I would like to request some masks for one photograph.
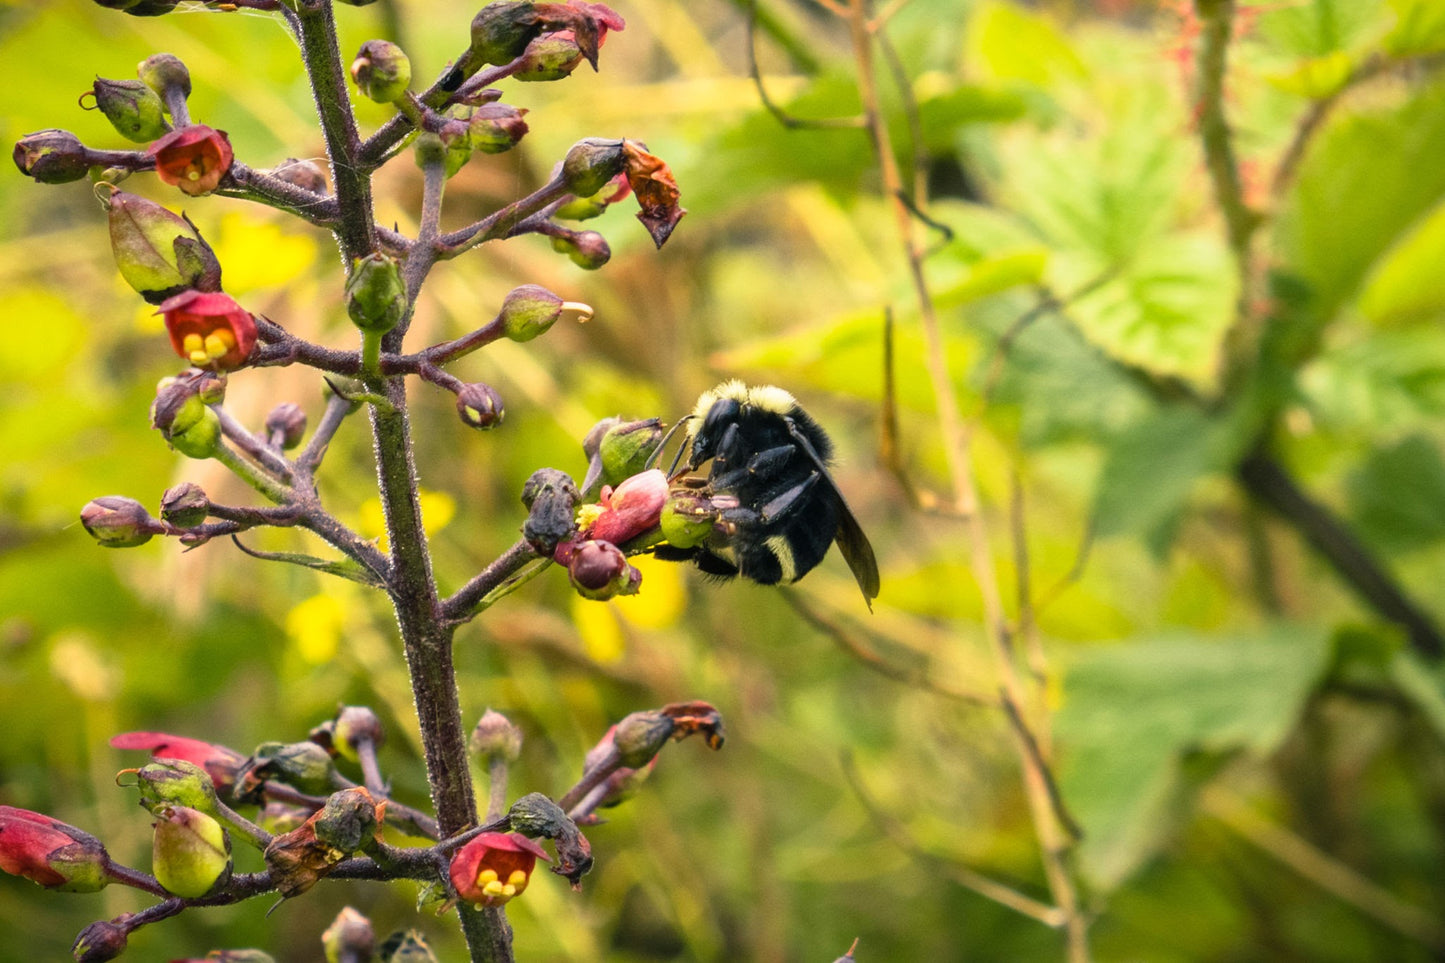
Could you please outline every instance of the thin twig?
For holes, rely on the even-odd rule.
[[[750,76],[763,106],[787,129],[858,129],[864,127],[866,122],[863,117],[843,118],[797,118],[787,113],[769,96],[757,62],[756,47],[757,0],[747,0],[745,5],[747,13],[746,22],[748,66]],[[824,4],[839,16],[846,16],[846,11],[832,5],[832,0]]]

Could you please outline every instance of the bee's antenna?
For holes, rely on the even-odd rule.
[[[671,438],[682,426],[692,419],[694,415],[687,415],[681,419],[668,430],[655,450],[649,457],[644,466],[645,470],[653,468],[659,456],[665,449]],[[687,446],[683,443],[679,448],[667,473],[669,478],[674,477]]]

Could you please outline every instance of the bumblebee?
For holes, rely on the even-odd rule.
[[[688,419],[686,438],[670,473],[676,488],[697,490],[712,523],[705,535],[693,545],[663,544],[655,550],[658,557],[677,560],[690,559],[706,574],[726,578],[738,575],[765,585],[797,581],[819,564],[835,540],[870,608],[879,591],[880,577],[872,548],[828,470],[834,448],[826,433],[787,390],[772,386],[750,387],[733,379],[703,394]],[[706,477],[690,475],[711,461]],[[686,462],[679,474],[678,461]]]

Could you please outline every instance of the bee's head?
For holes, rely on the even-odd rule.
[[[700,413],[693,423],[695,427],[690,432],[689,469],[694,470],[716,454],[718,444],[729,425],[735,423],[741,414],[742,404],[738,399],[730,397],[717,397],[712,399],[706,410]]]

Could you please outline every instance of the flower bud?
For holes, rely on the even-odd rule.
[[[169,379],[159,390],[151,408],[152,423],[174,449],[191,458],[202,459],[211,457],[220,441],[221,431],[218,417],[195,391],[194,387],[178,379]]]
[[[284,402],[271,409],[266,418],[264,428],[270,443],[288,451],[298,446],[304,438],[307,426],[307,416],[300,406],[292,402]]]
[[[466,126],[459,121],[452,121],[457,125],[454,129],[449,125],[439,134],[425,131],[418,135],[414,143],[414,156],[418,167],[424,168],[431,164],[442,163],[447,178],[454,176],[469,160],[472,150]]]
[[[526,889],[537,859],[550,861],[544,850],[534,842],[519,833],[484,832],[471,839],[453,854],[449,868],[449,876],[459,896],[481,908],[499,906],[519,895]]]
[[[487,154],[497,154],[509,150],[516,145],[529,130],[527,123],[522,119],[528,110],[501,103],[488,103],[475,108],[468,120],[468,139],[472,150]]]
[[[548,330],[561,315],[565,303],[562,298],[538,285],[528,284],[513,289],[503,301],[500,313],[505,336],[514,341],[521,342],[530,341]]]
[[[510,63],[525,51],[529,42],[542,30],[534,4],[528,0],[500,0],[485,5],[470,23],[470,51],[471,59],[478,64],[501,66]]]
[[[352,961],[365,961],[370,959],[374,948],[374,932],[370,920],[348,905],[342,909],[331,924],[321,935],[327,963],[339,963],[343,960]]]
[[[154,811],[165,805],[181,806],[212,814],[217,812],[217,796],[215,788],[205,770],[190,761],[175,759],[165,759],[150,763],[136,770],[126,770],[134,773],[140,793],[140,805],[149,811]]]
[[[190,289],[207,292],[220,291],[221,267],[213,251],[188,219],[138,195],[116,190],[105,199],[112,249],[119,271],[128,284],[150,303],[158,305]]]
[[[523,736],[520,729],[500,713],[488,708],[475,727],[470,738],[470,748],[473,753],[484,760],[496,755],[507,762],[515,762],[520,754]]]
[[[180,528],[190,528],[203,524],[209,514],[209,500],[203,489],[194,483],[186,482],[167,489],[163,494],[160,503],[161,518],[166,522]]]
[[[619,722],[613,731],[613,744],[624,767],[638,769],[650,763],[673,735],[675,727],[673,720],[655,710],[632,713]]]
[[[493,388],[483,383],[470,383],[462,386],[457,393],[456,408],[463,423],[469,427],[484,430],[496,427],[503,422],[505,415],[504,405],[500,396]]]
[[[609,244],[601,234],[595,231],[583,231],[552,237],[552,246],[555,251],[566,254],[575,264],[586,270],[597,270],[610,260],[611,252]]]
[[[234,749],[200,740],[158,732],[136,731],[115,735],[110,741],[111,746],[118,749],[150,751],[154,759],[183,760],[202,767],[219,793],[228,795],[236,783],[237,774],[247,759]]]
[[[72,949],[72,954],[77,963],[105,963],[120,956],[127,947],[129,929],[115,922],[102,920],[91,923],[83,929],[74,942]],[[129,919],[129,913],[119,918],[124,921]]]
[[[373,710],[365,706],[344,706],[339,710],[332,729],[332,744],[340,755],[349,760],[356,762],[359,758],[358,748],[364,741],[375,747],[379,747],[385,742],[385,735],[380,719]]]
[[[43,814],[8,806],[0,806],[0,870],[29,879],[45,888],[71,892],[95,892],[111,882],[108,870],[110,859],[100,841],[90,834]]]
[[[414,930],[395,932],[382,942],[379,952],[382,963],[438,963],[437,958],[421,932]]]
[[[330,755],[324,748],[311,741],[293,743],[266,742],[258,746],[246,769],[240,775],[240,784],[245,791],[261,781],[272,780],[285,783],[305,793],[316,795],[328,794],[331,790],[335,772]]]
[[[196,367],[225,371],[238,367],[248,358],[256,343],[257,331],[254,317],[225,293],[189,290],[168,299],[159,305],[157,313],[162,314],[173,348],[178,355]]]
[[[553,215],[556,219],[579,221],[595,218],[605,212],[610,205],[622,199],[630,193],[630,188],[624,175],[619,175],[597,192],[587,197],[574,197],[557,208]]]
[[[626,562],[626,556],[613,543],[589,539],[581,542],[564,543],[558,547],[555,557],[558,562],[567,565],[571,585],[585,598],[602,601],[621,595],[635,594],[640,587],[641,573]]]
[[[522,55],[518,69],[511,75],[514,80],[525,82],[544,82],[565,79],[585,59],[572,31],[564,30],[539,36],[531,41]]]
[[[230,871],[230,843],[223,828],[215,819],[198,810],[181,806],[163,806],[153,814],[157,817],[153,840],[153,873],[160,884],[170,893],[185,898],[198,898],[211,891]]]
[[[328,189],[325,175],[321,168],[311,161],[292,158],[288,158],[267,173],[273,178],[318,194],[328,194]]]
[[[645,471],[648,462],[659,447],[663,434],[661,422],[654,418],[611,425],[603,433],[596,449],[601,466],[601,481],[607,485],[619,485],[625,480]]]
[[[553,840],[557,860],[551,871],[567,878],[576,889],[580,884],[580,880],[592,867],[594,862],[590,844],[574,823],[558,805],[546,796],[534,792],[526,795],[516,801],[508,811],[508,820],[513,829],[529,837],[547,838]]]
[[[412,74],[409,59],[399,46],[387,40],[369,40],[362,45],[350,67],[350,73],[360,92],[377,103],[392,103],[403,98],[410,85]]]
[[[89,501],[80,512],[80,520],[86,531],[103,547],[126,548],[138,546],[147,542],[153,535],[164,533],[164,526],[157,522],[137,500],[119,496],[106,496]]]
[[[384,803],[377,803],[366,788],[359,786],[332,793],[314,818],[313,825],[317,841],[349,855],[370,846],[375,839],[384,811]]]
[[[530,511],[522,529],[523,538],[541,555],[552,557],[561,541],[571,536],[575,530],[575,513],[580,494],[570,476],[556,469],[538,469],[528,480],[523,489],[522,502]]]
[[[719,516],[710,498],[696,490],[679,488],[672,491],[663,507],[659,522],[662,535],[669,544],[680,549],[689,549],[701,544],[712,532]]]
[[[144,143],[157,139],[170,129],[165,120],[163,104],[155,91],[139,80],[115,80],[97,78],[91,92],[98,108],[122,136],[132,141]]]
[[[188,196],[200,196],[215,190],[224,176],[229,172],[234,156],[226,133],[203,125],[190,125],[173,131],[152,142],[146,152],[155,159],[157,176],[165,183],[175,186]]]
[[[568,191],[579,197],[586,197],[597,193],[611,180],[624,170],[625,158],[623,148],[624,141],[589,138],[578,142],[569,150],[563,162],[562,173]]]
[[[75,181],[85,177],[91,166],[86,148],[73,133],[57,129],[47,129],[25,135],[17,142],[13,154],[14,163],[22,173],[42,183],[57,184]]]
[[[405,315],[408,305],[407,295],[399,264],[395,258],[377,252],[353,261],[353,269],[345,287],[345,294],[348,313],[354,325],[365,332],[384,333],[395,327]]]
[[[168,89],[175,89],[183,97],[189,97],[191,90],[191,80],[188,70],[180,59],[169,53],[157,53],[138,64],[138,78],[164,99]]]

